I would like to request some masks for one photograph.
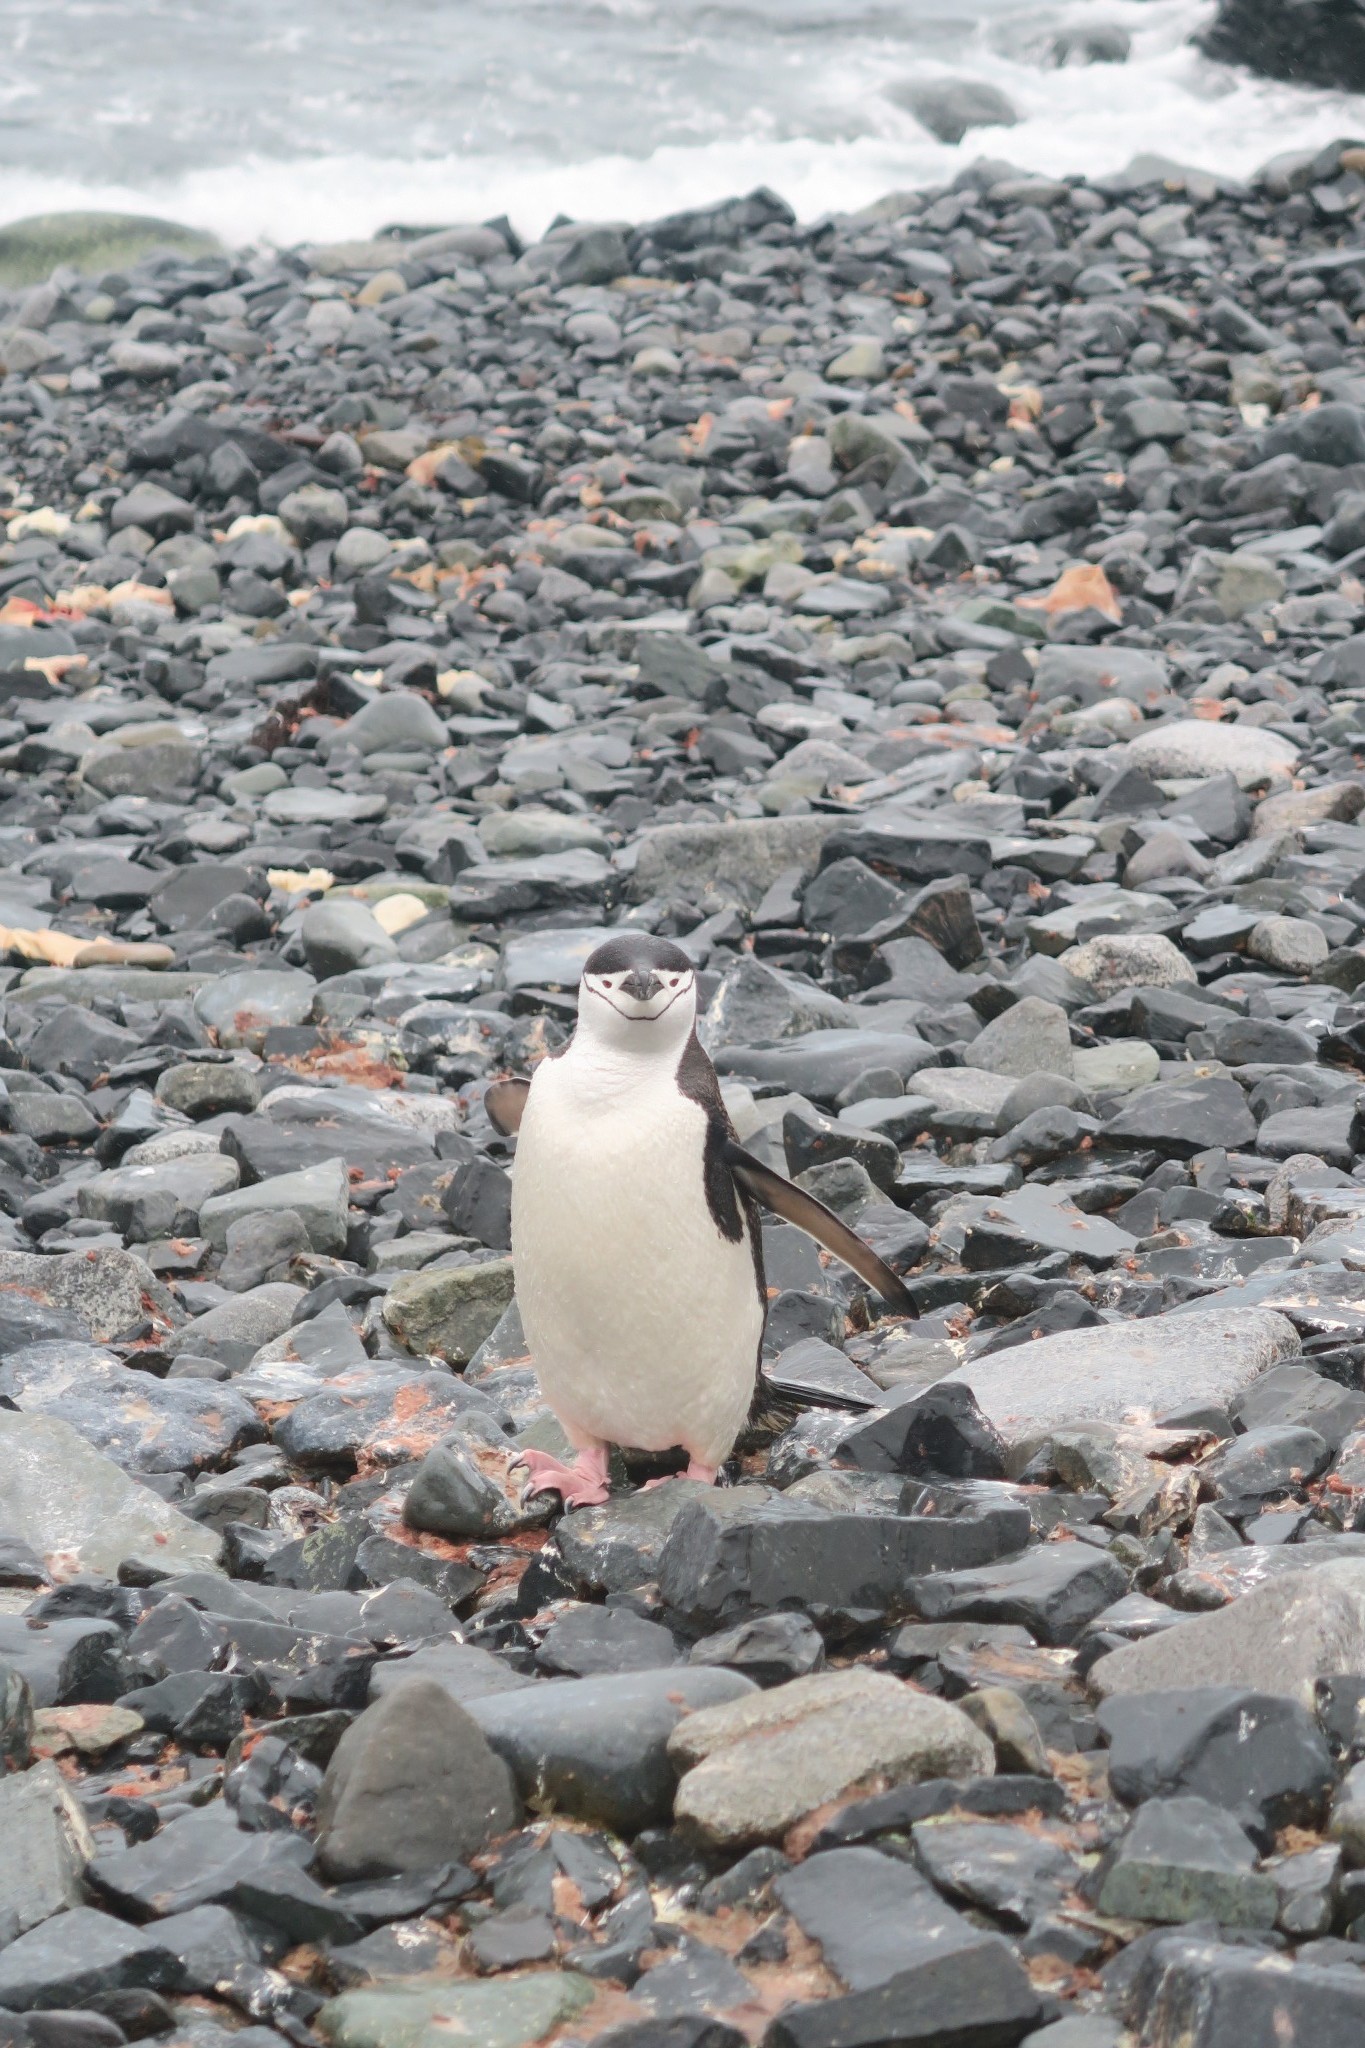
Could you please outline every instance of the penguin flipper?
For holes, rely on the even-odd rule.
[[[482,1104],[495,1129],[503,1136],[510,1136],[516,1133],[521,1123],[530,1086],[530,1082],[522,1078],[506,1077],[495,1081],[485,1091]]]
[[[776,1215],[814,1238],[862,1278],[896,1313],[917,1318],[919,1311],[904,1284],[886,1263],[826,1206],[732,1142],[726,1148],[726,1161],[736,1182],[746,1193]]]

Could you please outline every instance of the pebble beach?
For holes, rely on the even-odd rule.
[[[807,221],[770,189],[638,223],[562,221],[528,244],[508,221],[240,252],[176,227],[71,219],[0,234],[0,1879],[0,2040],[9,2048],[438,2048],[599,2042],[623,2048],[1347,2048],[1365,2029],[1365,177],[1365,143],[1348,135],[1238,179],[1152,157],[1113,177],[1049,177],[981,157],[944,183]],[[742,1144],[838,1211],[902,1277],[919,1313],[901,1318],[788,1224],[764,1227],[769,1309],[754,1421],[715,1490],[618,1456],[609,1503],[570,1511],[528,1487],[520,1449],[565,1449],[525,1351],[509,1251],[513,1156],[482,1095],[566,1042],[583,960],[622,928],[674,939],[697,965],[704,1038]]]

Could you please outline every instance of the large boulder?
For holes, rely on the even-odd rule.
[[[319,1801],[318,1856],[325,1874],[338,1881],[429,1870],[478,1852],[495,1835],[516,1826],[521,1814],[507,1764],[494,1754],[481,1730],[440,1684],[417,1677],[378,1700],[344,1735],[330,1762]]]
[[[1206,53],[1225,62],[1245,65],[1268,76],[1350,92],[1365,91],[1365,18],[1355,0],[1251,0],[1221,0],[1215,19],[1199,40]]]

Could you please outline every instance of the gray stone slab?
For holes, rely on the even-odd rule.
[[[1317,1680],[1334,1675],[1365,1672],[1365,1559],[1342,1559],[1268,1582],[1214,1612],[1195,1616],[1178,1627],[1116,1651],[1094,1664],[1089,1684],[1103,1697],[1192,1686],[1239,1685],[1296,1699],[1312,1708]]]
[[[0,1779],[0,1841],[5,1846],[0,1858],[0,1926],[13,1912],[21,1934],[53,1915],[81,1903],[81,1874],[94,1853],[94,1845],[81,1811],[54,1764],[46,1761],[10,1778]]]
[[[1111,1422],[1152,1419],[1172,1409],[1198,1403],[1223,1405],[1278,1360],[1300,1351],[1300,1342],[1291,1322],[1270,1310],[1216,1308],[1176,1317],[1169,1315],[1103,1328],[1066,1332],[982,1358],[945,1376],[971,1387],[982,1409],[1003,1435],[1016,1442],[1040,1437],[1052,1428],[1090,1419]]]

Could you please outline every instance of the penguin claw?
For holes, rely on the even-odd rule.
[[[530,1493],[553,1491],[561,1494],[565,1507],[601,1504],[610,1499],[607,1481],[607,1457],[605,1451],[582,1451],[571,1465],[543,1452],[527,1449],[518,1461],[525,1465],[531,1476]]]

